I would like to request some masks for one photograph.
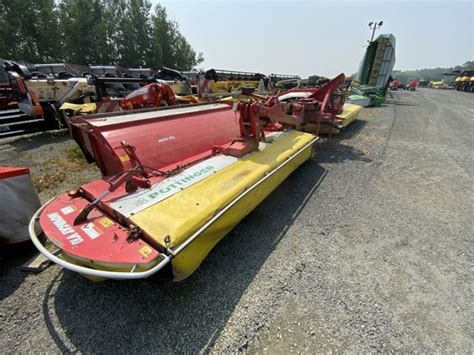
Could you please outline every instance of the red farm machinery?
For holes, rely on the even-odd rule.
[[[251,211],[292,172],[313,155],[319,129],[324,122],[334,124],[336,115],[342,111],[341,94],[338,87],[345,77],[341,74],[320,89],[312,90],[309,95],[282,101],[275,97],[254,97],[233,104],[211,103],[75,117],[71,119],[72,134],[90,162],[95,161],[104,178],[83,185],[76,190],[60,195],[44,205],[35,215],[30,224],[30,235],[37,248],[50,259],[67,269],[80,273],[94,280],[109,279],[135,279],[149,277],[168,264],[172,264],[175,280],[181,280],[193,273],[212,248],[243,218]],[[58,250],[57,254],[50,251],[37,236],[37,227]]]

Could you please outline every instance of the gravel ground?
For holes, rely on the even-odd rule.
[[[24,166],[29,167],[33,182],[38,192],[41,201],[45,202],[57,195],[65,191],[76,188],[82,184],[101,177],[100,170],[93,164],[88,164],[83,157],[81,152],[74,140],[70,139],[67,130],[60,130],[30,134],[25,136],[8,138],[0,140],[0,165]]]
[[[339,136],[321,144],[316,157],[302,166],[215,248],[197,272],[183,282],[173,285],[165,275],[146,281],[93,283],[53,265],[38,275],[27,275],[19,270],[20,263],[32,253],[31,249],[12,250],[0,268],[0,350],[7,352],[140,352],[232,352],[240,350],[252,353],[321,352],[473,352],[473,269],[472,240],[474,229],[472,212],[474,102],[472,95],[450,91],[424,90],[413,92],[395,92],[384,107],[363,110],[361,118]],[[39,166],[32,171],[46,174],[41,168],[44,150],[57,146],[67,151],[75,145],[60,135],[41,139],[41,144],[31,143],[31,153],[40,158]],[[11,146],[20,148],[6,152],[21,155],[22,145],[0,143],[1,163],[5,161],[3,150]],[[98,173],[94,169],[86,167],[75,182]],[[67,177],[51,190],[64,189],[71,183]],[[51,192],[42,192],[43,200]]]

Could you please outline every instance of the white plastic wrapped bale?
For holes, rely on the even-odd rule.
[[[3,167],[0,167],[0,244],[9,244],[18,243],[29,239],[28,227],[29,221],[41,204],[30,177],[29,169],[18,167]]]

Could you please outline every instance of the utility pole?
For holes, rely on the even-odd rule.
[[[368,26],[369,26],[370,29],[373,29],[371,38],[369,42],[370,44],[373,41],[376,29],[380,28],[383,24],[383,21],[379,21],[377,24],[377,21],[373,21],[375,22],[369,22]]]

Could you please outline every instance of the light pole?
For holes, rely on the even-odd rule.
[[[369,43],[371,43],[373,41],[376,29],[380,28],[383,24],[383,21],[379,21],[377,24],[377,21],[373,21],[375,22],[369,22],[368,26],[369,26],[370,29],[373,29],[371,39]]]

